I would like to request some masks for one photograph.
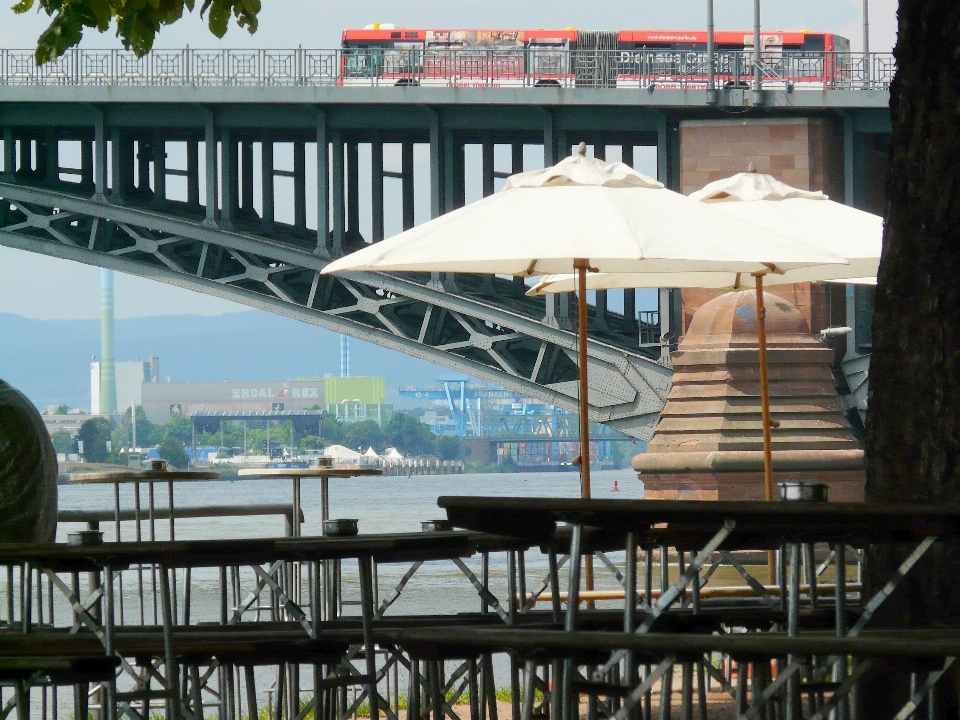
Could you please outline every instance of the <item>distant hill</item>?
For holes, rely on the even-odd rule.
[[[265,311],[254,310],[217,316],[160,316],[115,320],[115,354],[117,361],[145,360],[152,355],[160,356],[160,374],[177,382],[281,380],[297,377],[339,374],[339,334]],[[21,390],[40,408],[63,402],[75,407],[89,408],[90,358],[100,355],[100,324],[98,320],[38,320],[0,312],[0,378]],[[439,378],[462,377],[454,371],[379,346],[351,339],[351,375],[385,375],[389,402],[407,405],[394,391],[399,387],[432,385]]]

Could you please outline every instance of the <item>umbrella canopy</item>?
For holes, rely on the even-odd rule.
[[[502,191],[330,263],[321,272],[433,271],[525,275],[578,271],[578,323],[580,462],[582,498],[590,498],[587,362],[587,311],[585,277],[587,270],[605,272],[715,272],[761,276],[825,263],[843,266],[842,274],[851,275],[844,259],[826,248],[811,246],[781,232],[714,209],[709,203],[699,202],[664,188],[662,184],[621,163],[608,164],[585,156],[585,144],[581,142],[578,154],[546,169],[510,176]],[[588,589],[592,589],[592,570],[588,561],[585,577]]]
[[[800,190],[785,184],[768,175],[747,172],[711,183],[689,196],[728,216],[747,221],[773,231],[788,234],[809,247],[833,252],[844,257],[848,265],[824,264],[789,268],[783,265],[778,266],[783,272],[766,274],[764,286],[813,281],[829,281],[859,284],[874,284],[882,246],[883,221],[881,217],[829,200],[823,193]],[[748,275],[738,272],[701,271],[691,268],[678,272],[633,272],[596,273],[588,275],[587,286],[591,289],[607,289],[629,287],[689,287],[738,289],[753,283]],[[571,273],[546,276],[527,294],[536,295],[575,290],[575,279]]]
[[[603,272],[651,272],[655,273],[708,272],[726,273],[728,286],[736,273],[783,272],[824,263],[839,264],[841,275],[854,275],[839,255],[825,247],[810,246],[772,227],[760,225],[665,189],[662,184],[621,163],[608,164],[577,154],[550,168],[510,176],[502,191],[328,264],[323,273],[370,271],[435,271],[530,275],[571,272],[577,259],[588,260],[591,268]]]

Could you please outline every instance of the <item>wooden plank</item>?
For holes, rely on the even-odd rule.
[[[451,657],[451,652],[461,651],[459,656],[468,657],[485,652],[525,652],[551,658],[567,657],[586,652],[629,650],[652,660],[673,655],[683,657],[697,657],[715,651],[740,659],[778,658],[793,655],[809,656],[848,655],[859,657],[882,657],[906,659],[938,659],[960,655],[960,631],[941,632],[937,635],[910,635],[891,633],[875,633],[854,638],[812,633],[792,637],[779,633],[760,633],[713,635],[648,633],[643,635],[620,633],[576,631],[570,632],[548,630],[443,628],[439,629],[405,630],[393,632],[394,640],[418,657]]]

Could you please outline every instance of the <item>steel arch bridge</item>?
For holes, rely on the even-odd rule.
[[[403,228],[414,225],[415,181],[428,176],[431,217],[464,205],[468,173],[474,172],[485,196],[493,191],[496,178],[523,170],[525,144],[542,148],[544,164],[553,164],[581,139],[594,146],[597,157],[617,147],[624,162],[633,163],[636,148],[655,148],[657,175],[670,187],[679,188],[679,122],[684,118],[725,117],[732,111],[758,117],[833,116],[854,137],[889,124],[888,93],[882,89],[789,92],[782,89],[762,91],[759,104],[745,108],[740,90],[721,91],[719,102],[706,104],[703,90],[667,89],[639,92],[600,88],[479,88],[290,86],[284,85],[138,85],[115,78],[100,85],[44,83],[0,84],[0,125],[3,147],[0,187],[0,244],[135,274],[279,313],[416,356],[576,411],[575,338],[569,297],[526,298],[522,283],[501,277],[458,274],[320,276],[319,271],[334,257],[383,238],[388,211],[395,211]],[[638,321],[633,293],[624,293],[621,313],[601,290],[591,311],[589,348],[590,418],[633,437],[649,439],[669,391],[671,372],[659,340],[669,329],[671,293],[661,292],[660,324]],[[280,178],[291,184],[292,222],[281,222],[276,212]],[[360,192],[359,146],[369,153],[369,191]],[[64,142],[80,146],[78,167],[65,167]],[[384,204],[386,183],[399,185],[399,207],[391,209]],[[399,149],[399,171],[385,168],[384,147]],[[171,142],[183,148],[185,168],[167,160]],[[480,150],[480,166],[469,170],[465,154],[469,145]],[[495,167],[496,146],[508,148],[509,167]],[[846,163],[854,179],[858,155],[853,142]],[[360,230],[361,204],[371,219],[367,238]],[[415,150],[429,156],[429,167],[414,161]],[[186,184],[181,198],[169,190],[175,182]],[[280,146],[292,157],[292,166],[280,162]]]

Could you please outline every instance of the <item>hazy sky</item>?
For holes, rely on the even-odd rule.
[[[691,29],[704,27],[706,0],[397,0],[263,0],[259,31],[252,37],[234,25],[222,42],[223,47],[281,48],[286,47],[337,48],[342,29],[379,22],[425,27],[573,27],[584,29],[623,29],[636,28]],[[99,273],[97,268],[0,247],[0,311],[38,318],[86,319],[99,317]],[[765,30],[807,29],[836,32],[851,39],[852,50],[861,49],[861,0],[762,0],[762,25]],[[243,306],[167,285],[117,273],[116,280],[117,317],[134,317],[162,314],[191,314],[214,315],[240,310]],[[30,48],[49,21],[45,14],[14,15],[8,1],[0,3],[0,48]],[[220,47],[196,13],[160,33],[156,47]],[[896,0],[870,0],[871,50],[890,51],[895,40]],[[717,29],[751,29],[753,3],[749,0],[714,0]],[[121,47],[112,30],[102,35],[88,31],[81,46],[95,48]]]

